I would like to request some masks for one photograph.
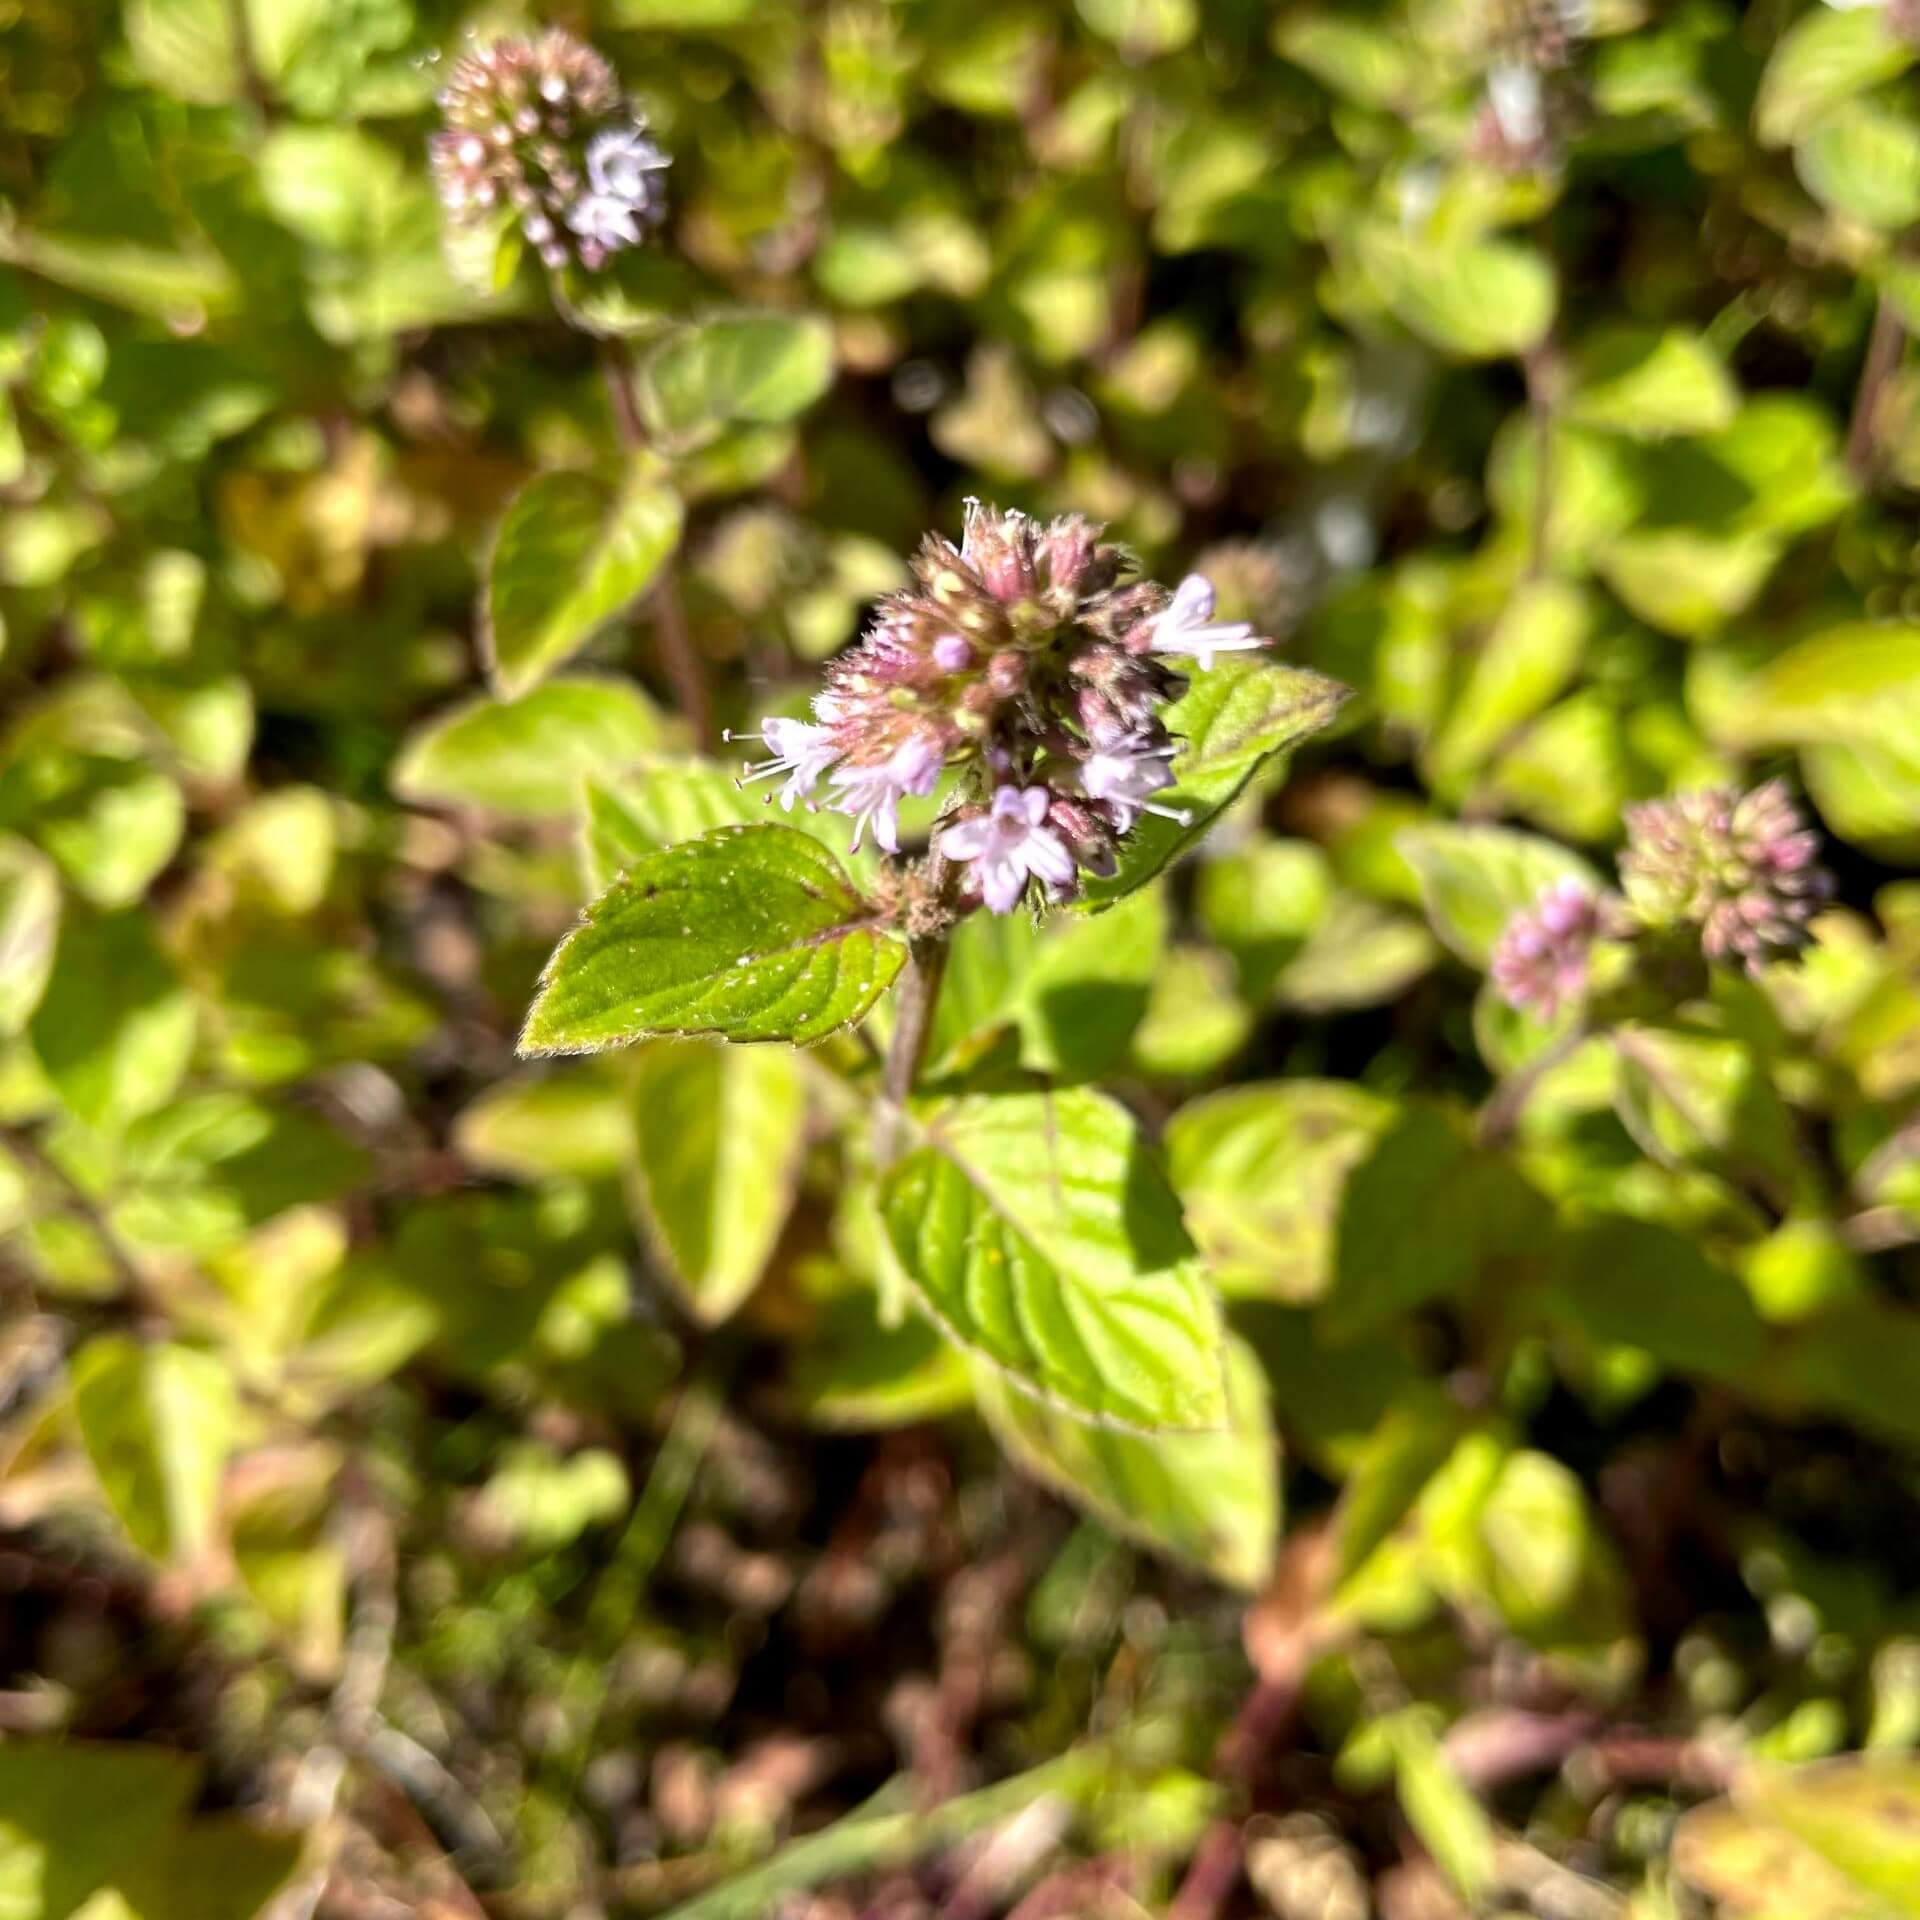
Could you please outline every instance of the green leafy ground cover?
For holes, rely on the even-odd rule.
[[[0,0],[0,1913],[12,1920],[683,1914],[690,1920],[1392,1919],[1893,1920],[1920,1913],[1920,383],[1920,25],[1911,6],[1722,1],[596,0],[550,13],[609,57],[671,159],[665,222],[595,271],[447,224],[426,159],[439,90],[464,51],[549,22],[419,0]],[[912,874],[830,812],[768,812],[723,733],[798,714],[928,528],[957,538],[967,498],[1102,522],[1169,586],[1194,570],[1278,648],[1195,669],[1168,708],[1172,782],[1073,906],[920,924]],[[1751,970],[1609,929],[1578,1004],[1518,1009],[1489,977],[1505,932],[1555,884],[1658,892],[1627,840],[1636,804],[1776,778],[1806,809],[1835,885],[1801,952]],[[902,810],[909,855],[965,797],[951,786]]]

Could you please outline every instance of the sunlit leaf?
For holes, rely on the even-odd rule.
[[[647,752],[667,744],[668,725],[638,689],[623,681],[576,676],[551,680],[510,702],[476,699],[436,718],[414,733],[401,751],[392,775],[394,789],[408,800],[537,815],[566,814],[576,805],[583,779],[612,774]]]
[[[482,632],[491,674],[498,693],[510,699],[527,692],[644,593],[677,543],[681,521],[679,497],[665,486],[636,480],[617,490],[586,473],[540,474],[515,496],[501,525],[489,557]]]
[[[1103,1423],[1146,1431],[1220,1427],[1227,1414],[1218,1310],[1199,1274],[1175,1201],[1123,1109],[1092,1091],[1069,1089],[1053,1094],[983,1095],[928,1105],[918,1121],[923,1142],[886,1176],[881,1203],[893,1248],[923,1304],[958,1342],[1002,1370],[1016,1388]]]
[[[1115,1531],[1196,1566],[1230,1586],[1254,1589],[1270,1572],[1279,1526],[1279,1461],[1264,1377],[1251,1351],[1235,1340],[1227,1346],[1228,1426],[1220,1433],[1137,1434],[1095,1424],[1010,1387],[1004,1377],[982,1365],[976,1368],[975,1390],[983,1416],[1016,1461]]]
[[[234,1379],[219,1357],[174,1343],[149,1343],[117,1334],[96,1337],[74,1357],[71,1368],[74,1415],[85,1447],[112,1509],[138,1547],[157,1560],[178,1564],[194,1561],[210,1544],[220,1480],[234,1435],[237,1402]]]
[[[554,951],[520,1040],[523,1053],[585,1052],[651,1036],[712,1034],[735,1040],[814,1041],[864,1016],[904,963],[905,952],[819,842],[789,827],[729,827],[636,861],[589,909],[581,925]]]
[[[637,1060],[633,1086],[634,1192],[649,1243],[701,1322],[712,1324],[728,1318],[760,1282],[794,1201],[804,1140],[806,1093],[803,1069],[795,1054],[778,1048],[733,1048],[692,1040],[654,1044]]]

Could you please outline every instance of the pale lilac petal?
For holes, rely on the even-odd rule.
[[[1075,871],[1075,862],[1065,842],[1051,830],[1041,828],[1035,830],[1026,840],[1023,851],[1027,864],[1032,871],[1057,887],[1071,884]]]
[[[960,822],[943,830],[940,843],[942,852],[954,860],[969,861],[978,858],[991,843],[991,828],[988,819],[984,816]]]

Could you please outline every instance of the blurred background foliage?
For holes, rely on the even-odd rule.
[[[662,239],[552,297],[530,263],[449,253],[424,158],[436,86],[466,38],[530,24],[422,0],[0,0],[0,1909],[23,1920],[446,1915],[1210,1916],[1753,1915],[1792,1920],[1920,1914],[1920,1611],[1920,537],[1920,110],[1910,9],[1775,1],[607,0],[549,11],[607,51],[675,159]],[[1058,1422],[900,1314],[854,1136],[862,1058],[669,1048],[533,1072],[512,1051],[538,966],[588,890],[640,849],[742,816],[730,771],[688,757],[806,688],[926,527],[955,528],[965,496],[1106,519],[1166,579],[1188,569],[1356,694],[1332,737],[1255,780],[1196,858],[1104,919],[968,926],[934,1058],[1111,1084],[1152,1131],[1235,1331],[1232,1431],[1156,1443]],[[1683,1008],[1565,1048],[1481,985],[1493,935],[1547,880],[1608,865],[1633,800],[1779,772],[1809,796],[1841,888],[1802,967],[1703,985]],[[535,473],[564,473],[516,617],[487,578],[506,507]],[[645,489],[643,552],[582,583],[579,555]],[[625,452],[607,359],[633,367],[643,453]],[[1537,1068],[1523,1115],[1473,1108]],[[1888,1765],[1776,1770],[1870,1749]]]

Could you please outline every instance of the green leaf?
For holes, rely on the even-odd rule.
[[[529,691],[646,591],[679,540],[682,518],[679,498],[670,487],[636,478],[617,490],[585,472],[555,472],[538,475],[515,495],[500,526],[488,562],[483,620],[483,647],[495,690],[509,700]]]
[[[1178,943],[1167,951],[1151,982],[1147,1008],[1133,1034],[1129,1058],[1135,1070],[1153,1079],[1200,1079],[1221,1070],[1252,1036],[1255,1016],[1235,988],[1233,964],[1223,954],[1197,943]]]
[[[631,1162],[634,1149],[629,1093],[621,1078],[585,1061],[577,1065],[514,1076],[496,1083],[461,1112],[454,1126],[453,1142],[461,1157],[479,1169],[513,1178],[535,1180],[556,1177],[594,1178],[618,1173]]]
[[[0,221],[0,260],[41,276],[61,286],[136,313],[179,324],[186,320],[198,325],[233,308],[238,291],[234,278],[220,257],[207,251],[180,251],[130,240],[19,229]]]
[[[1794,1327],[1792,1339],[1779,1347],[1767,1362],[1767,1383],[1787,1404],[1832,1412],[1910,1449],[1920,1442],[1920,1404],[1913,1391],[1916,1365],[1920,1365],[1920,1317],[1900,1305],[1869,1296],[1846,1299]],[[1734,1377],[1743,1388],[1751,1385],[1753,1373]],[[1755,1350],[1762,1350],[1761,1338],[1754,1339]]]
[[[1751,1047],[1723,1036],[1625,1023],[1612,1036],[1619,1064],[1615,1107],[1623,1124],[1647,1156],[1660,1165],[1697,1164],[1722,1173],[1745,1187],[1761,1189],[1783,1206],[1790,1197],[1802,1160],[1792,1118]]]
[[[1774,656],[1718,706],[1711,723],[1716,737],[1735,748],[1831,745],[1898,750],[1909,747],[1920,730],[1920,625],[1909,623],[1858,623],[1836,627],[1804,639]]]
[[[191,1756],[162,1746],[12,1738],[0,1745],[0,1912],[9,1920],[67,1920],[104,1886],[163,1847],[197,1787],[201,1765]]]
[[[586,1052],[643,1038],[711,1034],[738,1041],[815,1041],[864,1017],[904,963],[905,947],[878,926],[873,911],[820,843],[789,827],[730,827],[642,858],[590,906],[581,924],[552,954],[520,1039],[522,1053]]]
[[[1687,638],[1713,632],[1753,602],[1780,559],[1781,542],[1770,533],[1709,531],[1689,526],[1654,526],[1610,540],[1595,556],[1596,566],[1608,585],[1634,613],[1654,627]]]
[[[79,1350],[70,1367],[73,1409],[82,1440],[111,1507],[137,1546],[156,1560],[175,1565],[193,1563],[210,1543],[221,1478],[234,1437],[237,1407],[234,1381],[218,1357],[173,1343],[148,1343],[120,1335],[101,1335]]]
[[[1397,1792],[1408,1822],[1461,1897],[1477,1906],[1491,1893],[1495,1876],[1495,1835],[1489,1816],[1451,1763],[1422,1710],[1409,1708],[1393,1715],[1390,1723]]]
[[[1125,1109],[1087,1089],[982,1096],[929,1105],[918,1115],[923,1144],[888,1172],[880,1203],[894,1251],[924,1305],[958,1343],[1004,1370],[1016,1388],[1102,1423],[1142,1430],[1218,1428],[1227,1418],[1219,1311],[1196,1266],[1173,1194],[1147,1156]]]
[[[1526,581],[1516,590],[1473,657],[1467,677],[1429,751],[1429,767],[1436,789],[1457,792],[1522,724],[1547,705],[1576,673],[1595,623],[1592,601],[1577,587],[1557,580]]]
[[[1851,99],[1821,119],[1795,151],[1796,168],[1809,191],[1827,207],[1871,228],[1892,234],[1920,220],[1920,125],[1875,101]]]
[[[804,1419],[831,1430],[880,1431],[937,1419],[966,1407],[974,1397],[969,1359],[925,1316],[904,1311],[896,1326],[881,1321],[876,1294],[863,1289],[834,1298],[822,1319],[794,1353],[791,1395]]]
[[[722,316],[679,330],[647,355],[640,368],[637,396],[650,431],[675,443],[704,439],[731,423],[777,424],[797,416],[828,390],[833,378],[834,351],[831,327],[819,317],[757,312]]]
[[[1025,1065],[1058,1078],[1091,1079],[1113,1070],[1125,1057],[1134,1031],[1146,1010],[1151,982],[1167,934],[1168,910],[1162,890],[1141,891],[1095,919],[1057,916],[1033,955],[1020,984],[1017,1009]]]
[[[1330,1283],[1335,1218],[1346,1179],[1393,1117],[1389,1103],[1360,1087],[1337,1081],[1291,1080],[1228,1089],[1187,1104],[1168,1126],[1165,1143],[1170,1175],[1209,1270],[1224,1291],[1293,1303],[1317,1300]]]
[[[474,699],[423,725],[404,745],[391,776],[394,789],[404,799],[419,803],[482,807],[502,812],[541,816],[568,814],[577,804],[583,778],[612,775],[644,754],[667,744],[667,724],[643,694],[628,682],[586,675],[548,681],[511,702]]]
[[[1603,1219],[1567,1236],[1541,1302],[1541,1318],[1550,1329],[1579,1332],[1597,1343],[1637,1348],[1652,1355],[1665,1367],[1711,1379],[1745,1383],[1758,1371],[1766,1353],[1767,1331],[1739,1280],[1714,1263],[1686,1236],[1649,1221]]]
[[[223,105],[239,96],[242,69],[234,45],[234,9],[229,0],[129,0],[125,16],[125,31],[134,66],[147,83],[175,98],[199,105]]]
[[[126,764],[111,766],[33,821],[33,831],[77,891],[94,904],[109,910],[134,904],[177,852],[185,829],[186,807],[178,784],[163,771]]]
[[[1801,771],[1820,819],[1839,837],[1893,866],[1920,867],[1920,740],[1901,749],[1861,746],[1809,746],[1801,754]]]
[[[806,1090],[803,1067],[791,1051],[683,1042],[651,1045],[636,1062],[632,1112],[636,1147],[634,1191],[648,1243],[703,1325],[719,1324],[750,1296],[767,1267],[796,1197],[805,1138]]]
[[[1599,890],[1594,870],[1577,853],[1543,838],[1503,827],[1435,823],[1403,829],[1395,843],[1414,871],[1429,918],[1440,939],[1465,963],[1485,972],[1500,931],[1514,913],[1532,906],[1549,885],[1571,877]]]
[[[234,1813],[196,1819],[175,1828],[159,1847],[141,1855],[113,1878],[128,1920],[258,1920],[299,1867],[305,1848],[301,1834],[270,1830]]]
[[[691,754],[645,754],[617,778],[587,780],[582,811],[582,863],[591,891],[601,892],[636,859],[723,826],[767,824],[771,814],[763,791],[743,787],[737,770]],[[846,816],[800,809],[789,817],[774,817],[772,824],[788,825],[841,852],[849,835]],[[843,862],[856,873],[871,864],[865,855],[842,854]]]
[[[479,1495],[478,1525],[528,1555],[550,1555],[570,1545],[585,1533],[618,1519],[631,1506],[632,1492],[626,1471],[618,1457],[604,1448],[587,1447],[562,1455],[544,1441],[511,1442]]]
[[[1409,1107],[1347,1179],[1337,1221],[1334,1279],[1322,1312],[1329,1337],[1340,1339],[1366,1332],[1434,1298],[1466,1298],[1482,1285],[1511,1279],[1533,1266],[1551,1246],[1551,1213],[1543,1198],[1505,1161],[1476,1147],[1453,1116],[1434,1107]]]
[[[1403,324],[1440,351],[1470,360],[1522,355],[1543,341],[1552,322],[1556,303],[1554,274],[1547,260],[1533,248],[1511,241],[1484,238],[1457,243],[1413,243],[1397,235],[1368,247],[1367,264],[1379,280],[1389,307]]]
[[[1127,60],[1138,61],[1171,53],[1188,44],[1198,28],[1199,10],[1195,0],[1077,0],[1077,10],[1089,28],[1121,49]]]
[[[1145,1435],[1121,1432],[1080,1419],[1015,1390],[985,1365],[975,1368],[975,1392],[981,1413],[1002,1444],[1019,1464],[1117,1533],[1188,1562],[1230,1586],[1256,1590],[1271,1573],[1280,1521],[1279,1459],[1265,1380],[1257,1359],[1243,1341],[1230,1340],[1227,1349],[1228,1426],[1219,1433]]]
[[[1084,899],[1090,909],[1106,906],[1144,885],[1205,834],[1215,817],[1238,795],[1264,761],[1327,727],[1350,691],[1318,673],[1240,655],[1193,673],[1187,690],[1162,716],[1171,734],[1185,744],[1171,764],[1176,784],[1155,800],[1188,816],[1184,823],[1146,814],[1136,825],[1122,851],[1116,875],[1087,882]]]
[[[1735,1914],[1793,1915],[1795,1920],[1916,1920],[1920,1903],[1920,1766],[1908,1757],[1847,1758],[1796,1769],[1754,1767],[1741,1774],[1730,1801],[1714,1802],[1685,1816],[1675,1837],[1674,1862],[1681,1875]]]
[[[1913,45],[1893,28],[1883,7],[1871,6],[1849,10],[1818,6],[1790,24],[1778,39],[1761,81],[1754,112],[1755,133],[1764,146],[1786,146],[1807,135],[1829,111],[1905,72],[1917,56]]]
[[[196,1035],[193,999],[154,942],[145,915],[133,912],[108,917],[69,914],[60,931],[52,976],[27,1028],[32,1048],[66,1108],[90,1128],[114,1132],[167,1100],[185,1072]]]
[[[1583,341],[1575,357],[1567,415],[1584,426],[1617,432],[1638,439],[1656,440],[1671,436],[1716,432],[1732,423],[1741,394],[1717,354],[1702,336],[1684,329],[1620,325],[1601,329]]]
[[[58,880],[49,864],[24,839],[0,835],[0,1039],[17,1035],[24,1027],[44,993],[52,969],[60,922],[61,898]]]
[[[1286,58],[1307,70],[1332,90],[1368,108],[1393,109],[1415,93],[1420,76],[1418,58],[1408,41],[1389,27],[1324,10],[1285,14],[1274,24],[1273,47]]]

